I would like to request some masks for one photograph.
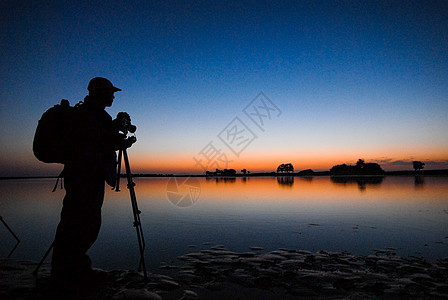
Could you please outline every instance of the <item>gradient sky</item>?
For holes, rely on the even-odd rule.
[[[292,162],[296,170],[327,170],[337,163],[355,163],[358,158],[379,163],[385,170],[412,169],[411,160],[426,161],[426,168],[448,168],[448,3],[444,1],[108,1],[82,1],[2,1],[0,5],[1,41],[0,64],[0,176],[57,175],[63,166],[40,163],[32,154],[32,140],[37,122],[44,111],[65,97],[73,104],[85,98],[88,80],[96,76],[106,77],[123,90],[117,93],[114,105],[106,110],[114,117],[120,111],[127,111],[136,125],[138,142],[129,150],[132,169],[136,172],[174,173],[203,172],[193,158],[203,158],[202,153],[212,145],[231,162],[222,167],[272,172],[281,163]],[[257,137],[236,156],[219,137],[236,116]],[[244,109],[262,91],[279,110],[264,122],[263,131],[244,114]]]

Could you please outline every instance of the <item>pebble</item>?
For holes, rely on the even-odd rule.
[[[268,253],[270,254],[261,254],[259,257],[264,260],[267,261],[275,261],[275,262],[279,261],[286,260],[286,258],[282,256],[274,254]]]
[[[256,246],[252,246],[248,248],[254,251],[260,251],[264,249],[263,247]]]
[[[216,250],[220,250],[225,248],[224,245],[216,245],[212,247],[209,249]]]
[[[228,256],[237,256],[239,255],[235,252],[226,250],[217,249],[219,250],[210,250],[208,253],[212,255],[221,256],[225,255]],[[204,253],[203,251],[202,253]]]
[[[176,266],[167,264],[161,264],[159,267],[159,269],[163,269],[168,270],[173,269],[177,269],[180,267]]]
[[[180,286],[179,283],[176,282],[171,280],[166,279],[162,279],[161,281],[160,279],[159,286],[164,290],[171,290],[176,289]]]
[[[196,299],[198,298],[198,294],[193,291],[189,290],[184,290],[184,294],[182,298],[180,299]]]
[[[279,263],[279,266],[286,268],[299,267],[302,262],[303,264],[304,260],[302,259],[287,259],[289,260],[285,260]]]

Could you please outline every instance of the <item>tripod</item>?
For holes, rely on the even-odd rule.
[[[117,179],[115,187],[115,191],[119,192],[121,165],[122,158],[124,158],[126,173],[128,184],[127,186],[130,192],[131,204],[134,218],[134,222],[133,224],[136,229],[140,253],[140,257],[139,270],[143,270],[144,277],[144,281],[147,282],[148,278],[144,258],[145,242],[142,228],[140,218],[140,214],[141,212],[138,208],[134,187],[136,185],[133,181],[129,161],[126,148],[119,150],[118,160]],[[36,276],[39,269],[48,255],[52,249],[54,245],[54,240],[34,271],[32,272]]]
[[[7,258],[10,258],[11,256],[18,246],[20,242],[20,240],[17,236],[7,224],[4,220],[2,216],[0,216],[0,220],[16,240],[17,241],[15,245],[8,255]]]
[[[115,187],[115,191],[120,191],[119,187],[120,183],[121,164],[122,158],[124,158],[126,174],[128,184],[127,184],[130,194],[132,210],[133,212],[134,222],[133,224],[136,229],[139,248],[140,252],[139,272],[142,268],[145,282],[149,281],[148,280],[144,258],[145,242],[142,228],[140,218],[141,211],[138,208],[135,192],[134,188],[135,184],[133,181],[130,166],[126,148],[119,150],[118,161],[117,177],[117,181]]]

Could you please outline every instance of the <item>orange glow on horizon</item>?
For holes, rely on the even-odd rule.
[[[243,169],[253,172],[271,172],[276,171],[277,166],[283,163],[292,163],[296,172],[297,171],[308,169],[317,170],[329,170],[332,166],[340,164],[355,164],[360,157],[367,162],[377,162],[386,170],[412,170],[412,160],[431,161],[447,161],[446,152],[438,151],[413,151],[412,155],[408,154],[402,149],[388,150],[372,152],[362,151],[333,152],[328,150],[313,151],[307,152],[303,151],[296,154],[292,153],[273,154],[255,153],[243,153],[240,158],[234,157],[228,158],[231,162],[226,166],[222,162],[220,168],[235,169],[238,173]],[[180,174],[184,173],[201,174],[205,172],[195,161],[193,157],[199,158],[197,154],[188,154],[160,153],[149,155],[144,155],[140,153],[135,155],[130,154],[132,160],[131,167],[134,173],[167,173]],[[397,160],[403,160],[410,163],[407,165],[392,166],[387,162]],[[214,171],[215,167],[207,170]]]

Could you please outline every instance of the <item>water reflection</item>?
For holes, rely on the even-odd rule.
[[[365,191],[368,185],[381,185],[385,176],[332,176],[330,178],[333,183],[340,184],[347,184],[354,183],[358,184],[358,187],[360,191]]]
[[[425,184],[425,181],[423,176],[415,176],[414,181],[414,187],[417,189],[423,189]]]
[[[314,177],[310,176],[303,176],[305,177],[300,177],[300,180],[308,182],[312,183],[310,182],[312,182]]]
[[[135,187],[147,244],[148,268],[157,268],[160,261],[171,261],[175,263],[177,257],[191,251],[190,245],[196,245],[198,251],[205,249],[204,242],[223,245],[235,251],[247,251],[249,246],[263,246],[267,252],[281,247],[292,249],[346,251],[357,254],[370,254],[373,248],[392,247],[399,249],[399,255],[414,255],[418,252],[428,258],[444,258],[447,252],[446,229],[448,225],[448,177],[402,176],[370,177],[294,177],[290,176],[268,177],[238,177],[197,178],[201,191],[199,199],[191,206],[181,208],[172,204],[169,197],[172,188],[169,184],[170,178],[135,178]],[[12,258],[39,260],[51,244],[58,222],[64,191],[51,192],[55,180],[20,180],[14,181],[0,181],[0,213],[22,241],[13,254]],[[103,210],[103,224],[99,238],[90,253],[97,268],[134,268],[138,251],[128,190],[123,189],[121,193],[107,190]],[[0,223],[0,255],[5,257],[15,245],[15,241],[4,226]],[[191,192],[189,185],[182,185],[184,178],[178,178],[177,192],[183,195]],[[308,226],[317,223],[321,226]]]
[[[294,176],[278,176],[277,179],[278,184],[283,187],[292,187],[294,183]]]
[[[215,181],[217,183],[235,183],[236,181],[236,177],[206,177],[206,181]]]

